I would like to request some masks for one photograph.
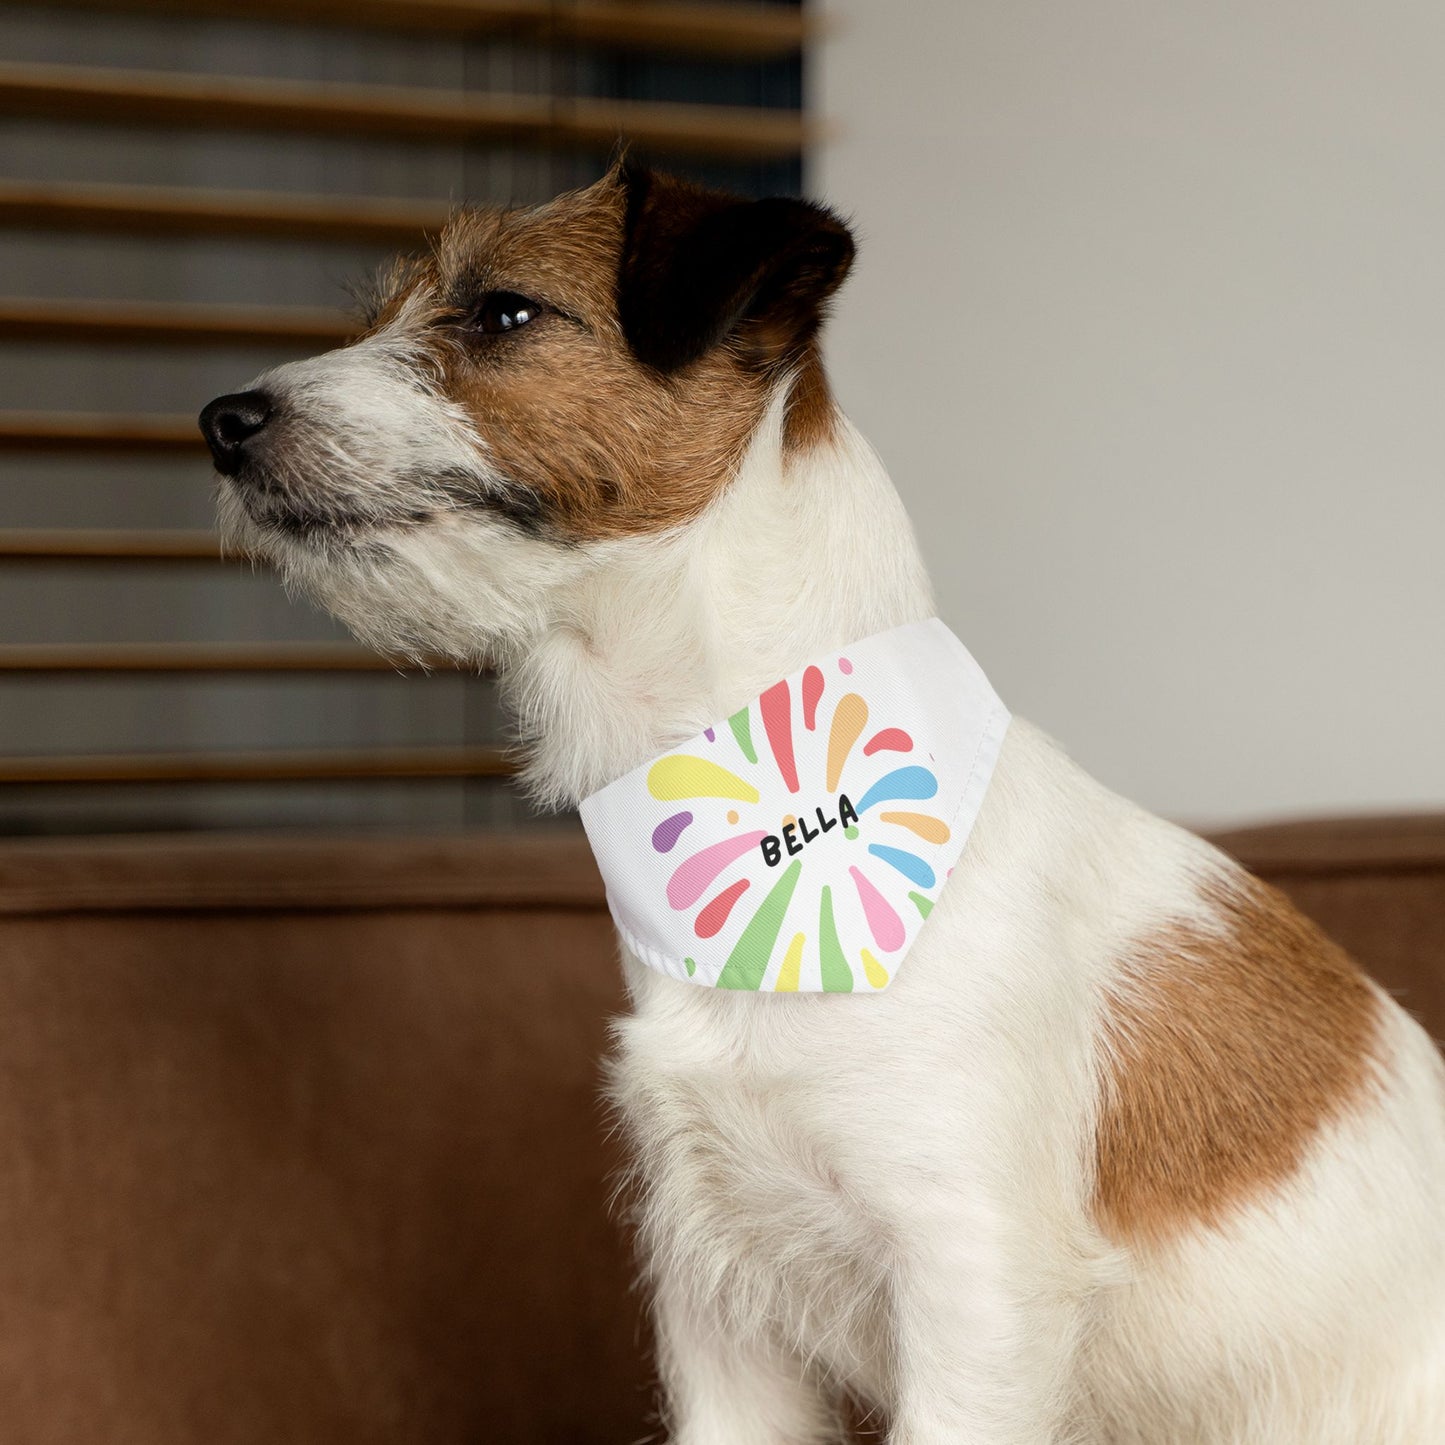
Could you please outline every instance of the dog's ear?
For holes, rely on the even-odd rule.
[[[752,358],[764,364],[787,362],[798,355],[823,320],[826,302],[844,279],[855,253],[851,233],[838,217],[823,207],[785,197],[752,201],[701,188],[624,161],[613,172],[626,197],[624,232],[618,287],[619,317],[628,343],[639,360],[666,374],[688,365],[734,334]]]

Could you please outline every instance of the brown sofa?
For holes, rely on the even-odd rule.
[[[643,1326],[620,1233],[603,1207],[615,1158],[597,1097],[607,1018],[623,1001],[599,884],[579,835],[356,839],[197,837],[0,843],[0,1437],[9,1445],[265,1445],[393,1442],[624,1445],[655,1429]],[[1235,832],[1220,841],[1288,891],[1429,1024],[1445,1034],[1445,817],[1317,822]]]

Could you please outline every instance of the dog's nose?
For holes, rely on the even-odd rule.
[[[247,442],[265,427],[273,412],[272,398],[262,391],[248,391],[241,393],[225,395],[210,402],[200,413],[199,424],[213,457],[216,469],[226,476],[235,475],[241,467]]]

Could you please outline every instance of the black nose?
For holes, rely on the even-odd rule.
[[[200,413],[199,424],[213,457],[216,469],[224,475],[233,476],[239,471],[244,458],[245,444],[265,427],[272,414],[272,399],[265,393],[257,390],[222,396],[210,402]]]

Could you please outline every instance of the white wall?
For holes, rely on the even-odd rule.
[[[1200,823],[1329,811],[1442,807],[1445,794],[1445,5],[1394,0],[1255,0],[1071,4],[1064,0],[826,0],[836,30],[813,67],[811,101],[843,134],[819,153],[809,188],[855,218],[863,249],[830,329],[829,359],[839,397],[880,449],[912,510],[939,587],[941,607],[1015,710],[1045,726],[1104,781],[1162,813]]]

